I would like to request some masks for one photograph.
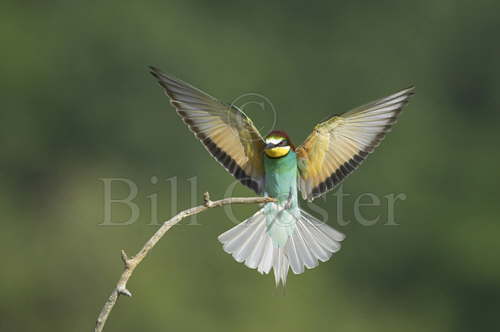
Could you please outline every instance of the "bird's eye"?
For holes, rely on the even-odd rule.
[[[288,145],[286,140],[282,140],[278,145],[280,146],[284,146]]]

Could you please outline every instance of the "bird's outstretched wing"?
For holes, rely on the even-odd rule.
[[[249,118],[240,110],[234,106],[226,105],[198,89],[182,81],[163,73],[155,67],[150,67],[152,75],[157,78],[160,85],[164,88],[165,92],[170,98],[171,103],[189,128],[218,162],[242,183],[258,193],[263,192],[264,172],[262,155],[263,157],[264,142],[262,137]]]
[[[341,115],[335,116],[315,126],[314,130],[297,150],[300,177],[299,186],[303,198],[310,201],[331,190],[360,165],[365,158],[377,147],[395,122],[403,107],[414,92],[414,88],[410,87],[399,92],[357,108]]]

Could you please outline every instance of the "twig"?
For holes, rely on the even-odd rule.
[[[204,195],[204,204],[182,211],[169,220],[165,221],[162,225],[144,245],[142,249],[134,256],[129,258],[123,249],[121,252],[121,257],[125,267],[123,272],[120,277],[116,286],[102,308],[96,323],[95,332],[101,332],[111,311],[116,303],[120,295],[132,296],[132,294],[127,288],[127,283],[136,268],[148,254],[169,229],[180,221],[185,218],[202,212],[210,208],[218,207],[231,204],[254,204],[271,202],[275,202],[275,199],[267,197],[227,198],[211,202],[208,191]]]

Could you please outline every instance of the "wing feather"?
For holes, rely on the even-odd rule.
[[[395,122],[404,105],[408,102],[409,97],[414,94],[414,88],[410,87],[394,94],[359,107],[341,115],[333,117],[317,125],[301,146],[297,148],[298,163],[300,172],[299,185],[303,198],[311,201],[316,198],[331,190],[353,172],[379,144]]]
[[[262,155],[263,157],[264,142],[260,134],[251,121],[243,112],[234,106],[226,105],[198,89],[169,75],[162,73],[158,68],[150,67],[151,73],[158,81],[170,98],[171,103],[189,128],[202,143],[209,152],[219,163],[242,183],[258,193],[263,192],[264,172]]]

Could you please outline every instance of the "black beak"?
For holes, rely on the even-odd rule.
[[[269,144],[266,144],[265,149],[268,150],[266,149],[271,149],[275,147],[276,145],[272,143],[267,143]]]

